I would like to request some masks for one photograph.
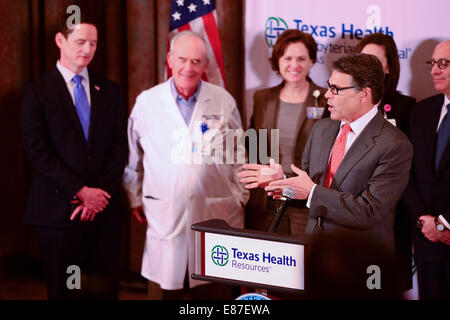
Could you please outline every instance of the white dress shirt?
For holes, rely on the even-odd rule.
[[[442,105],[441,114],[439,118],[439,120],[438,124],[436,128],[436,132],[438,132],[439,128],[441,125],[442,121],[447,113],[447,106],[450,102],[450,100],[445,94],[444,96],[444,104]]]
[[[444,102],[442,106],[441,111],[440,118],[438,124],[436,128],[436,132],[438,132],[438,130],[444,118],[448,111],[446,106],[450,103],[450,99],[445,94],[444,96]]]
[[[62,75],[66,83],[69,92],[72,98],[72,100],[75,106],[74,93],[74,88],[76,87],[76,83],[72,80],[73,78],[76,74],[62,65],[58,59],[56,66]],[[89,77],[87,68],[86,67],[78,74],[83,77],[82,82],[82,84],[86,92],[88,98],[89,106],[91,105],[90,89],[89,82]]]

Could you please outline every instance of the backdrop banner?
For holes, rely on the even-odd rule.
[[[317,42],[318,48],[317,62],[311,70],[310,76],[319,85],[325,88],[330,72],[331,63],[341,56],[352,52],[358,41],[368,34],[375,32],[380,32],[391,35],[397,44],[401,67],[401,71],[398,90],[419,100],[435,94],[429,71],[424,62],[430,59],[435,45],[442,40],[449,38],[450,22],[448,15],[450,4],[449,0],[417,0],[413,1],[403,0],[342,0],[338,2],[330,0],[315,1],[311,0],[246,0],[245,17],[245,41],[246,53],[245,57],[246,115],[248,125],[252,110],[252,97],[255,90],[277,85],[281,80],[279,76],[271,70],[268,59],[278,36],[286,29],[298,29],[311,34]]]

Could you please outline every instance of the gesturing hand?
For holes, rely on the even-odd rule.
[[[279,199],[281,196],[282,190],[288,187],[292,188],[295,193],[295,199],[301,199],[299,200],[307,199],[311,190],[314,185],[314,183],[310,178],[306,172],[298,168],[292,164],[291,169],[299,176],[279,180],[271,182],[265,188],[269,196],[273,196],[275,199]]]
[[[240,181],[245,184],[245,189],[263,188],[268,185],[272,181],[282,179],[284,175],[281,165],[275,163],[274,159],[270,159],[269,165],[251,164],[244,164],[243,167],[244,170],[238,173],[237,176],[242,179]]]

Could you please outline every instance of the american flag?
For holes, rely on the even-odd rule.
[[[172,0],[171,14],[170,19],[170,38],[179,32],[186,30],[191,30],[201,35],[207,43],[207,53],[209,60],[209,64],[208,68],[203,76],[204,80],[226,88],[225,72],[221,44],[217,24],[217,14],[215,8],[215,4],[214,0]],[[168,79],[171,75],[171,69],[166,65],[166,75]]]

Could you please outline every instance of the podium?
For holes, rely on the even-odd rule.
[[[208,220],[191,226],[195,233],[195,273],[191,275],[193,279],[216,282],[261,289],[290,294],[299,294],[305,290],[305,259],[307,247],[311,240],[310,236],[292,236],[245,229],[237,229],[230,227],[224,220]]]

